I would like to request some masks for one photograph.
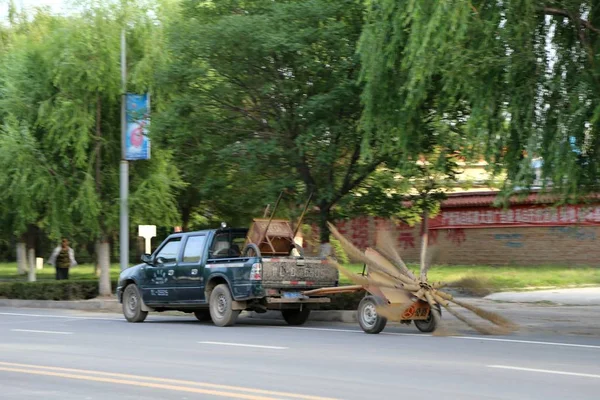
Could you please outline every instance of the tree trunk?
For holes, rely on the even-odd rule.
[[[25,237],[25,241],[27,249],[27,254],[28,278],[28,282],[36,282],[36,267],[35,263],[36,235],[37,231],[35,225],[29,225]]]
[[[185,232],[189,232],[189,227],[191,216],[191,211],[190,207],[186,206],[187,207],[182,207],[182,231]]]
[[[99,257],[99,242],[95,242],[94,245],[94,272],[95,276],[99,277],[100,276]]]
[[[428,267],[426,262],[427,258],[428,236],[428,214],[427,210],[423,210],[423,214],[421,228],[421,243],[420,266],[420,277],[421,281],[426,281],[427,277],[427,269]]]
[[[28,271],[27,262],[27,249],[25,241],[19,241],[16,246],[17,266],[17,271],[19,275],[24,275]]]
[[[319,206],[320,208],[320,219],[319,223],[320,231],[320,257],[329,257],[332,253],[332,248],[329,242],[330,238],[330,232],[329,228],[327,224],[329,222],[330,214],[330,206],[323,203]]]
[[[27,249],[27,261],[29,274],[28,275],[28,281],[31,282],[35,282],[36,280],[35,250],[34,246]]]
[[[101,238],[97,245],[97,254],[98,260],[97,262],[100,270],[99,287],[99,296],[110,296],[112,293],[111,289],[110,272],[110,246],[108,242],[105,238]]]

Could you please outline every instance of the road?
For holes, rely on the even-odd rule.
[[[471,399],[597,399],[600,394],[600,338],[525,334],[500,338],[475,336],[461,332],[460,336],[442,337],[418,334],[414,327],[391,326],[379,335],[366,335],[354,325],[312,323],[300,328],[289,327],[279,322],[242,319],[238,325],[230,328],[218,328],[189,317],[151,315],[144,324],[129,324],[118,314],[49,310],[0,308],[0,396],[3,400],[48,399],[223,399],[376,399],[410,398]]]

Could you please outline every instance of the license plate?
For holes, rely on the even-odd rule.
[[[299,292],[283,292],[282,295],[283,298],[299,298],[303,297],[301,293]]]
[[[416,302],[412,306],[408,308],[402,316],[404,320],[424,320],[428,318],[430,310],[430,306],[426,303]]]

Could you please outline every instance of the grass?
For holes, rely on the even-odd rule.
[[[27,281],[27,274],[21,275],[17,274],[17,263],[0,263],[0,281]],[[90,264],[82,264],[75,267],[71,268],[69,275],[69,280],[82,280],[97,279],[94,270],[94,266]],[[44,269],[36,271],[36,278],[38,281],[55,280],[55,270],[52,266],[44,265]],[[120,272],[119,264],[113,264],[111,267],[111,280],[116,280]]]
[[[428,281],[433,282],[438,281],[451,282],[468,279],[474,282],[477,281],[489,291],[494,292],[512,290],[524,290],[538,288],[560,288],[593,285],[600,285],[600,268],[592,268],[586,267],[576,268],[557,266],[524,266],[516,267],[467,266],[454,265],[450,266],[433,266],[428,273]],[[363,266],[359,264],[352,264],[349,269],[357,274],[362,272]],[[345,277],[341,277],[341,282],[348,285],[350,281]],[[410,265],[409,267],[414,271],[418,271],[418,266]]]

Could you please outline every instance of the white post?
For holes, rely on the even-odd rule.
[[[36,260],[36,269],[39,270],[43,270],[43,258],[39,257],[38,257],[34,260]]]
[[[139,225],[138,228],[138,236],[143,237],[145,240],[145,254],[150,254],[151,252],[151,239],[156,236],[156,226],[154,225]]]

